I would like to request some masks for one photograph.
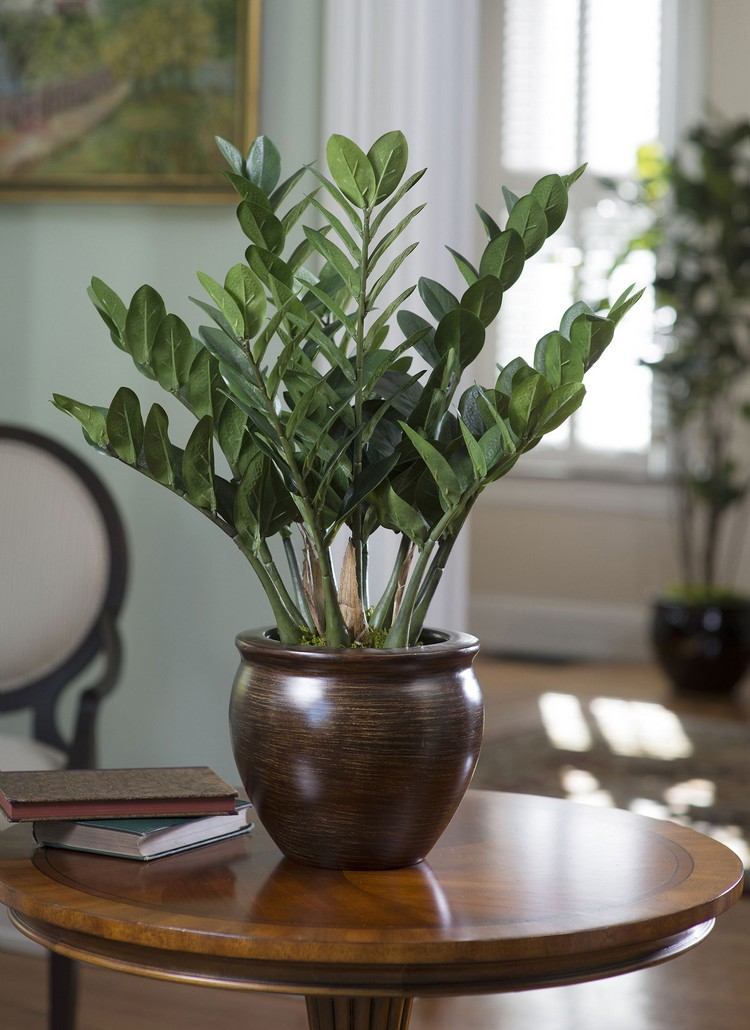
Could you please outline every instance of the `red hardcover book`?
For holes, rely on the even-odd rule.
[[[198,816],[234,812],[237,792],[208,767],[33,771],[29,772],[0,772],[0,808],[12,822],[169,816]]]

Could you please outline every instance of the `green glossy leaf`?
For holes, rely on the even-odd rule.
[[[250,339],[256,336],[262,326],[266,310],[266,298],[262,283],[255,273],[246,265],[239,262],[230,268],[225,279],[224,287],[238,306],[243,317],[244,330],[241,336],[246,339]]]
[[[470,430],[463,420],[459,419],[459,427],[477,480],[481,481],[487,476],[487,465],[484,452],[482,448],[472,434]]]
[[[266,135],[260,135],[253,142],[249,150],[246,161],[247,177],[268,196],[277,184],[280,176],[281,162],[279,151],[271,140]]]
[[[375,191],[373,203],[377,204],[385,200],[396,190],[404,174],[408,160],[408,145],[405,137],[401,131],[391,131],[381,136],[372,146],[368,152],[367,157],[375,177]]]
[[[480,437],[490,423],[484,418],[479,404],[480,388],[475,384],[465,390],[458,403],[458,409],[460,416],[475,437]]]
[[[508,455],[514,453],[515,447],[505,424],[501,421],[493,425],[483,433],[478,442],[489,474],[493,472],[500,461]]]
[[[122,387],[116,393],[110,405],[106,420],[106,427],[109,446],[119,458],[131,465],[136,465],[142,449],[144,428],[138,399],[135,393],[127,387]]]
[[[346,214],[357,232],[361,237],[363,229],[362,217],[357,213],[356,208],[352,205],[334,182],[329,179],[323,174],[313,167],[309,169],[329,194],[335,199],[338,204]]]
[[[505,230],[488,244],[480,259],[479,276],[492,275],[499,279],[502,289],[507,290],[513,285],[522,272],[525,260],[525,252],[522,238],[515,229],[511,228]]]
[[[304,165],[287,178],[273,191],[268,199],[271,207],[275,211],[294,188],[308,170],[310,165]]]
[[[549,174],[538,180],[532,188],[531,195],[540,205],[544,213],[547,225],[546,235],[551,236],[562,224],[567,213],[568,205],[568,193],[562,178],[555,174]]]
[[[505,186],[502,186],[502,193],[506,204],[506,208],[509,216],[511,214],[519,199],[518,195]]]
[[[371,223],[371,233],[373,237],[378,231],[383,222],[404,196],[418,183],[425,173],[427,169],[420,169],[405,180],[391,196],[373,219]]]
[[[354,141],[340,134],[334,134],[329,138],[326,149],[328,166],[334,181],[346,198],[358,208],[370,207],[375,201],[377,185],[374,171],[367,156]]]
[[[109,329],[113,341],[119,348],[124,349],[123,339],[127,314],[127,307],[118,295],[102,280],[93,276],[87,292],[89,297]]]
[[[246,353],[240,345],[219,328],[202,326],[199,331],[201,339],[206,349],[212,357],[221,364],[229,366],[249,381],[253,379],[253,371],[251,363]]]
[[[552,391],[542,407],[535,429],[536,434],[544,435],[559,427],[582,403],[586,390],[582,383],[570,383],[561,385]]]
[[[419,294],[428,310],[438,322],[451,311],[459,308],[459,300],[446,288],[436,281],[422,276],[418,281]]]
[[[529,434],[533,431],[541,407],[549,395],[550,389],[543,375],[534,371],[517,385],[514,381],[510,402],[509,416],[511,428],[519,436]]]
[[[443,317],[437,327],[435,334],[435,346],[438,353],[445,356],[451,348],[456,352],[461,368],[466,368],[480,353],[484,343],[485,335],[484,327],[478,317],[470,311],[458,306]]]
[[[572,172],[561,177],[564,185],[568,189],[581,177],[586,170],[587,166],[586,162]]]
[[[384,527],[398,533],[402,533],[410,540],[420,546],[424,544],[429,534],[429,525],[420,512],[400,496],[389,483],[383,483],[374,495],[373,500],[379,516],[379,520]]]
[[[306,283],[309,292],[323,304],[326,310],[330,312],[334,317],[340,321],[350,336],[354,336],[356,329],[353,317],[349,315],[335,297],[333,297],[327,293],[316,284],[310,282]],[[329,345],[333,345],[329,340]]]
[[[460,272],[468,285],[472,284],[479,278],[479,274],[470,261],[451,247],[446,247],[453,258]]]
[[[479,405],[483,417],[489,424],[494,423],[500,433],[504,454],[512,456],[516,451],[517,438],[506,421],[501,415],[493,401],[492,392],[481,387],[477,387],[479,395]],[[529,368],[529,374],[534,375],[534,371]],[[484,438],[484,433],[479,443],[481,444]],[[494,468],[493,472],[498,471]],[[488,469],[490,464],[488,460]]]
[[[538,201],[531,195],[527,195],[518,200],[508,218],[507,229],[514,229],[522,238],[526,258],[531,256],[541,248],[548,234],[547,222],[542,208]]]
[[[232,402],[226,404],[221,413],[216,430],[219,445],[233,471],[237,468],[240,457],[247,439],[247,415],[237,406]]]
[[[495,388],[497,392],[505,396],[510,397],[512,393],[513,387],[523,379],[533,374],[535,370],[520,356],[514,358],[501,370],[496,382]]]
[[[191,366],[188,380],[183,389],[186,402],[195,415],[199,418],[209,415],[218,417],[218,407],[216,391],[220,381],[217,364],[208,351],[201,348],[196,355]]]
[[[571,343],[582,358],[586,369],[590,368],[599,358],[613,338],[615,326],[611,320],[592,314],[584,313],[576,317],[571,326],[570,333]]]
[[[380,331],[382,327],[386,325],[395,312],[399,310],[403,304],[414,291],[415,287],[411,286],[406,289],[400,294],[380,312],[375,321],[371,324],[366,337],[366,343],[368,347]]]
[[[421,333],[418,341],[414,343],[414,350],[433,368],[439,363],[440,357],[434,344],[434,329],[426,319],[412,312],[403,309],[398,312],[397,319],[398,324],[407,339]]]
[[[294,278],[293,273],[288,264],[277,255],[260,246],[252,245],[246,249],[246,258],[250,267],[265,286],[270,288],[274,280],[278,281],[288,288],[292,289]]]
[[[448,511],[456,505],[460,499],[462,493],[459,481],[448,461],[429,441],[425,439],[402,420],[399,424],[423,460],[434,480],[439,490],[444,510]]]
[[[214,136],[215,140],[218,147],[223,156],[232,169],[234,173],[240,176],[244,175],[244,160],[239,150],[230,142],[218,136]]]
[[[490,241],[500,235],[502,230],[492,216],[477,203],[475,207],[483,224],[488,237]]]
[[[561,349],[561,373],[560,384],[579,383],[583,380],[585,371],[585,358],[588,353],[589,340],[572,343],[566,340]]]
[[[491,275],[485,275],[468,287],[461,299],[461,307],[474,313],[485,328],[489,326],[498,314],[502,303],[503,289],[499,279]]]
[[[370,310],[374,302],[388,283],[400,268],[403,263],[418,246],[418,242],[414,242],[408,246],[395,257],[389,264],[383,273],[376,281],[373,285],[367,296],[368,306]]]
[[[146,419],[143,438],[143,450],[146,466],[155,480],[171,489],[175,489],[177,478],[177,455],[168,435],[168,417],[164,409],[159,404],[154,404],[151,408]]]
[[[549,386],[553,389],[559,386],[561,382],[563,354],[568,342],[561,333],[555,331],[547,334],[539,340],[535,348],[534,361],[534,367],[546,377]]]
[[[101,449],[106,449],[108,445],[108,439],[106,426],[107,412],[106,408],[85,404],[63,395],[55,393],[52,398],[53,404],[60,410],[73,417],[81,424],[86,438],[92,445]]]
[[[213,419],[207,414],[199,420],[189,438],[183,455],[182,476],[187,497],[197,507],[215,512],[217,505],[214,478]]]
[[[160,323],[152,349],[151,364],[160,386],[174,393],[187,381],[191,365],[196,353],[196,348],[188,326],[177,315],[169,314]]]
[[[265,460],[263,454],[257,453],[248,464],[237,490],[233,514],[235,526],[240,533],[245,534],[247,539],[252,541],[253,549],[257,549],[261,542],[258,513]]]
[[[403,218],[390,230],[385,234],[371,253],[369,257],[368,266],[368,272],[372,271],[380,259],[395,241],[405,230],[414,218],[423,210],[426,205],[422,203],[411,211]]]
[[[198,272],[197,276],[201,284],[213,301],[232,332],[238,340],[243,338],[245,326],[245,318],[237,302],[227,290],[206,273]]]
[[[617,300],[612,306],[607,316],[616,326],[624,316],[640,299],[644,295],[645,287],[633,294],[629,295],[634,286],[631,285]]]
[[[283,247],[285,239],[285,233],[282,224],[271,210],[249,201],[242,201],[237,209],[237,218],[244,233],[254,244],[274,253],[279,252]]]
[[[265,208],[270,208],[269,198],[263,192],[261,189],[243,175],[237,174],[233,172],[224,172],[225,176],[243,200],[248,201]]]
[[[344,244],[355,261],[359,260],[360,253],[360,249],[351,234],[338,216],[314,197],[311,197],[311,205],[319,211]]]
[[[125,347],[137,364],[146,366],[150,364],[151,352],[159,325],[166,314],[164,303],[158,292],[148,285],[143,285],[133,295],[126,315],[124,337]]]
[[[221,376],[231,394],[232,401],[249,417],[254,427],[264,435],[268,443],[273,445],[275,459],[278,460],[281,454],[278,436],[268,419],[266,413],[268,404],[267,400],[258,389],[249,383],[227,366],[220,366]]]
[[[336,270],[343,281],[353,293],[358,292],[359,287],[358,274],[349,259],[339,247],[319,231],[305,226],[303,231],[306,237],[316,251],[324,257]]]
[[[593,314],[591,307],[586,303],[582,301],[578,301],[569,307],[562,316],[560,324],[560,331],[562,335],[569,339],[572,325],[579,315],[584,314]]]
[[[362,471],[353,481],[343,497],[338,514],[338,520],[344,520],[384,481],[399,460],[396,452],[372,464],[365,466]]]

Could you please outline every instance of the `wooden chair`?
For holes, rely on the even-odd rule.
[[[32,711],[32,738],[0,733],[0,769],[86,768],[96,765],[96,720],[100,702],[115,687],[121,667],[121,647],[116,622],[124,597],[127,575],[127,548],[122,523],[108,491],[91,469],[68,449],[44,435],[15,426],[0,424],[0,713],[24,709]],[[50,960],[49,995],[49,1025],[52,1030],[74,1030],[77,970],[71,960],[54,954]],[[64,689],[99,658],[100,671],[94,683],[80,692],[70,734],[63,735],[58,724],[58,702]]]

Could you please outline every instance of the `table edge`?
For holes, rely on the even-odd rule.
[[[146,947],[109,940],[47,924],[10,910],[11,921],[23,935],[50,951],[99,968],[159,980],[212,988],[308,995],[438,997],[501,993],[568,985],[622,975],[666,962],[698,946],[716,925],[714,917],[671,936],[636,945],[561,956],[486,962],[469,961],[421,964],[394,963],[387,965],[238,959]]]

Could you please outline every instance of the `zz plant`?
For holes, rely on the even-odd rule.
[[[280,184],[280,153],[266,136],[255,139],[246,158],[228,141],[216,141],[231,167],[227,175],[240,197],[237,218],[250,246],[221,283],[202,271],[197,275],[208,298],[194,301],[211,321],[195,336],[149,284],[138,289],[127,306],[103,280],[94,277],[88,293],[117,347],[131,356],[137,368],[187,407],[198,421],[183,448],[170,441],[167,411],[155,403],[143,420],[137,394],[123,386],[106,409],[55,394],[54,404],[81,422],[87,442],[181,496],[233,540],[255,571],[271,605],[280,639],[286,643],[397,648],[417,644],[427,611],[458,534],[479,494],[578,408],[584,396],[583,377],[611,341],[616,324],[641,295],[629,289],[603,314],[578,301],[536,345],[532,366],[519,356],[506,365],[491,386],[471,385],[457,397],[463,373],[479,354],[506,292],[521,275],[525,263],[562,224],[568,207],[568,190],[584,171],[542,177],[525,197],[505,191],[508,216],[504,229],[484,210],[478,209],[488,238],[477,265],[451,250],[464,284],[458,293],[426,277],[386,302],[389,283],[417,244],[395,246],[423,204],[398,217],[397,208],[425,172],[407,174],[407,140],[398,130],[379,137],[366,154],[346,136],[332,135],[327,146],[328,175],[303,167]],[[368,542],[380,526],[400,535],[399,551],[382,596],[372,603],[368,593]],[[340,530],[349,538],[337,585],[330,548]],[[306,172],[317,179],[317,188],[292,204],[288,198]],[[430,319],[403,307],[417,287]],[[314,215],[319,228],[306,224],[295,245],[292,231],[305,215]],[[229,472],[224,476],[215,469],[215,447],[224,454]],[[283,550],[288,569],[283,576],[276,557]]]

